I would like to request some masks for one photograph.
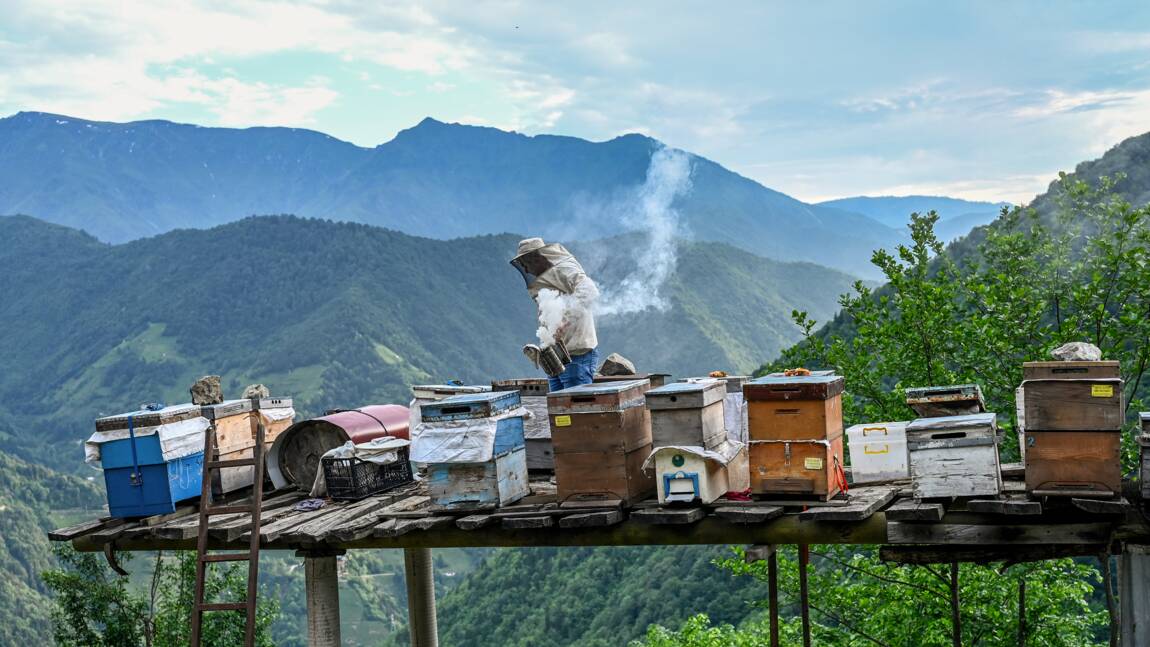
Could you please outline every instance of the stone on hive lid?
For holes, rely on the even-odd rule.
[[[1101,350],[1096,346],[1086,342],[1071,342],[1054,349],[1051,353],[1052,357],[1057,360],[1064,361],[1097,361],[1101,360]]]
[[[635,365],[628,359],[617,353],[612,353],[605,360],[599,370],[599,374],[605,376],[630,375],[636,375],[636,370]]]
[[[270,390],[266,385],[260,384],[253,384],[246,387],[243,393],[243,399],[260,398],[270,398]]]
[[[220,375],[208,375],[201,378],[194,383],[190,389],[192,403],[199,406],[217,404],[222,403],[224,400],[222,392]]]

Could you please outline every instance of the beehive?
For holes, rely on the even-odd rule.
[[[1025,479],[1027,491],[1037,496],[1108,496],[1121,492],[1121,433],[1101,432],[1031,431],[1026,431]]]
[[[940,417],[972,414],[986,412],[985,403],[981,389],[977,383],[945,386],[917,387],[906,389],[906,403],[921,417]]]
[[[439,510],[474,510],[489,509],[511,504],[527,495],[529,491],[524,436],[524,427],[519,393],[515,391],[462,394],[423,405],[421,429],[413,445],[413,461],[426,463],[428,490],[432,508]]]
[[[1001,484],[996,417],[992,412],[960,416],[921,418],[908,424],[906,430],[913,490],[916,498],[960,497],[971,496],[997,496],[1001,490]]]
[[[780,375],[771,375],[745,383],[743,389],[748,411],[748,430],[750,440],[828,440],[841,435],[843,431],[841,397],[845,382],[841,376],[819,375],[788,377]]]
[[[843,449],[843,437],[840,435],[828,440],[789,441],[751,441],[749,452],[750,485],[752,493],[763,495],[807,495],[822,499],[829,499],[839,493],[845,480],[842,463]]]
[[[264,424],[265,452],[280,435],[293,424],[294,416],[293,401],[289,398],[266,398],[259,401],[259,413],[254,413],[252,399],[229,400],[219,404],[202,406],[202,414],[215,424],[217,448],[220,460],[234,460],[252,458],[255,442],[253,418],[259,414]],[[253,470],[249,467],[232,467],[220,469],[213,473],[213,493],[220,494],[236,491],[252,485]]]
[[[656,447],[646,465],[653,468],[659,503],[693,502],[711,503],[728,492],[744,492],[749,488],[748,456],[745,446],[725,443],[716,450],[706,450],[696,447]]]
[[[548,397],[549,414],[554,452],[558,500],[563,501],[588,500],[619,500],[632,503],[652,494],[654,490],[653,478],[642,470],[642,464],[650,454],[652,441],[650,417],[643,395],[650,389],[646,379],[583,385],[550,393]]]
[[[717,449],[726,443],[727,438],[724,411],[724,400],[727,394],[726,386],[722,381],[682,382],[669,384],[646,392],[646,405],[650,412],[653,443],[655,447],[674,446],[696,446],[708,449]]]

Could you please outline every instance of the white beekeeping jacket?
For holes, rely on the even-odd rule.
[[[560,339],[572,355],[580,355],[597,348],[598,343],[593,311],[599,295],[598,288],[573,255],[560,244],[552,243],[538,250],[543,255],[552,263],[552,267],[540,275],[528,289],[535,299],[541,289],[551,289],[574,298],[567,300],[567,310],[565,314],[566,327]]]

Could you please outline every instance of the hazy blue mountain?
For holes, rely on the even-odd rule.
[[[0,120],[0,214],[22,213],[87,231],[103,241],[122,242],[182,228],[206,228],[256,214],[284,213],[367,223],[439,239],[507,232],[533,233],[568,240],[590,240],[612,236],[633,229],[617,205],[643,182],[652,152],[662,144],[641,135],[626,135],[602,143],[550,135],[527,136],[491,128],[446,124],[428,118],[376,148],[362,148],[317,132],[286,128],[225,129],[152,121],[117,124],[26,111]],[[676,202],[685,232],[696,239],[728,243],[767,258],[808,261],[869,277],[875,275],[866,262],[874,248],[900,240],[900,233],[864,215],[803,203],[695,156],[691,191]]]
[[[95,416],[132,408],[146,401],[182,402],[193,379],[210,372],[223,375],[228,393],[254,382],[267,383],[277,393],[293,395],[304,412],[375,402],[406,402],[411,384],[456,378],[475,383],[536,374],[519,349],[535,337],[534,307],[518,274],[507,263],[519,236],[509,234],[440,241],[364,225],[287,217],[256,217],[206,230],[182,230],[118,245],[105,244],[82,232],[27,217],[0,217],[0,358],[0,403],[25,432],[11,446],[60,467],[80,464],[80,445]],[[828,319],[853,278],[813,264],[773,262],[721,243],[683,243],[677,269],[664,288],[668,309],[600,319],[600,349],[627,355],[643,369],[695,375],[718,369],[746,372],[797,340],[798,330],[788,319],[794,307]],[[575,251],[595,261],[594,276],[605,286],[615,285],[635,262],[624,252],[636,243],[630,236],[574,245]],[[65,441],[75,452],[60,452],[43,442]]]
[[[940,219],[936,226],[936,232],[941,240],[948,241],[965,235],[976,227],[989,224],[1000,214],[1002,208],[1011,204],[1004,202],[995,203],[965,200],[941,196],[913,196],[851,197],[821,202],[820,206],[843,209],[865,215],[889,227],[905,231],[911,212],[923,213],[933,210],[939,214]]]

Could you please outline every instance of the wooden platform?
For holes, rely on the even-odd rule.
[[[516,505],[492,511],[443,513],[430,510],[425,485],[416,483],[357,502],[326,502],[318,510],[297,509],[306,496],[297,492],[272,492],[264,499],[261,545],[268,550],[336,551],[360,548],[694,544],[805,544],[826,543],[961,547],[1013,545],[1024,551],[1030,546],[1061,546],[1061,552],[1093,554],[1119,540],[1150,543],[1150,525],[1141,511],[1141,501],[1076,499],[1028,500],[1018,480],[1008,480],[1002,497],[944,501],[916,501],[904,482],[851,488],[849,494],[827,502],[793,500],[741,501],[720,499],[709,505],[661,506],[655,501],[643,501],[632,507],[594,502],[558,503],[549,477],[535,477],[531,483],[532,495]],[[71,541],[79,551],[100,551],[109,545],[118,550],[193,549],[199,520],[193,504],[172,513],[138,520],[97,519],[49,533],[53,541]],[[215,548],[241,548],[251,535],[244,515],[215,516],[208,533]]]

